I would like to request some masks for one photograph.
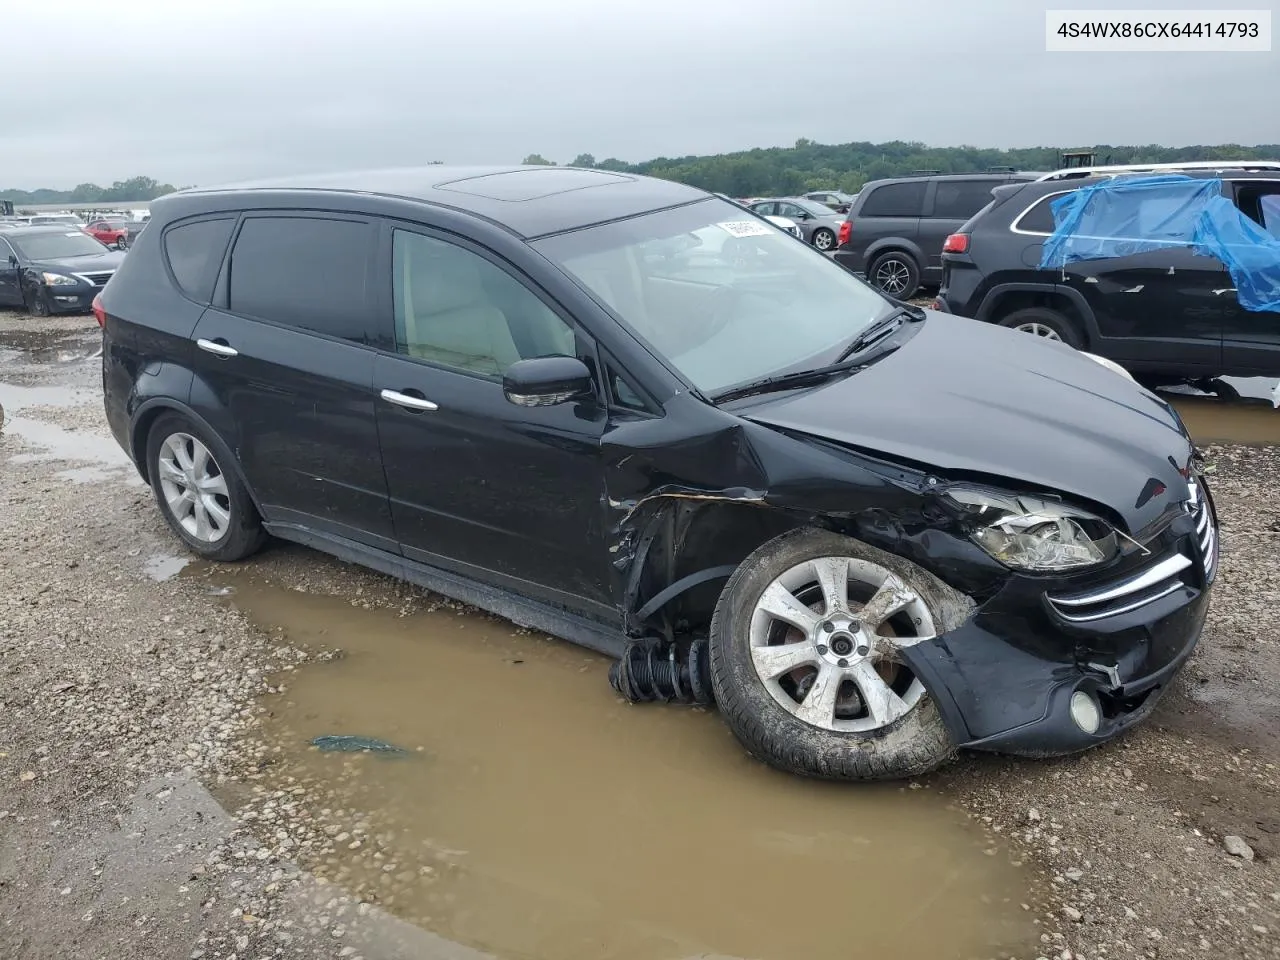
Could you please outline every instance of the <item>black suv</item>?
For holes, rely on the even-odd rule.
[[[1246,215],[1280,238],[1280,163],[1217,164],[1205,163],[1097,170],[1067,170],[1027,184],[997,189],[991,203],[947,241],[943,280],[934,308],[983,320],[1087,349],[1144,376],[1195,379],[1222,375],[1274,377],[1280,373],[1280,314],[1245,310],[1238,302],[1231,277],[1222,261],[1178,247],[1120,257],[1069,263],[1064,269],[1039,269],[1043,242],[1055,229],[1050,203],[1060,196],[1108,177],[1169,172],[1222,179],[1225,193]]]
[[[845,223],[840,226],[835,259],[843,266],[866,277],[875,286],[898,299],[913,297],[921,286],[937,287],[942,275],[941,251],[945,239],[991,200],[992,188],[1033,179],[1035,174],[1005,173],[921,176],[873,181],[864,186],[848,211]]]
[[[1172,407],[1122,373],[1064,346],[898,304],[749,211],[685,185],[623,174],[550,167],[461,169],[434,166],[179,192],[154,202],[152,221],[94,306],[102,328],[106,417],[177,537],[198,556],[225,562],[249,556],[271,535],[324,550],[619,658],[610,679],[625,698],[715,703],[751,753],[781,768],[824,778],[878,778],[920,773],[960,746],[1036,755],[1079,750],[1107,739],[1144,717],[1195,646],[1206,614],[1217,557],[1215,513],[1190,440]]]

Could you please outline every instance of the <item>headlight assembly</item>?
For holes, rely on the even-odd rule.
[[[1096,516],[1054,500],[971,486],[953,486],[944,493],[972,540],[999,562],[1011,568],[1032,572],[1057,572],[1080,569],[1107,562],[1118,553],[1118,539],[1114,527]]]
[[[41,273],[43,283],[49,286],[57,286],[76,285],[78,282],[75,278],[61,274],[48,272]]]

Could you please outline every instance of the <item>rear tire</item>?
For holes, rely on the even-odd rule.
[[[918,291],[920,283],[920,270],[913,257],[904,252],[895,250],[881,254],[873,260],[867,272],[868,279],[873,286],[892,297],[901,300],[909,299]]]
[[[833,249],[836,245],[836,237],[834,232],[825,228],[821,228],[814,231],[811,239],[814,247],[822,252],[826,252]]]
[[[999,325],[1047,339],[1060,341],[1076,349],[1081,349],[1084,344],[1084,336],[1074,320],[1062,313],[1046,307],[1031,307],[1014,311],[1001,319]]]
[[[205,559],[224,562],[236,561],[252,555],[267,539],[254,503],[233,465],[232,455],[223,444],[188,417],[176,412],[161,414],[152,426],[147,439],[147,473],[160,510],[169,526],[191,551]]]
[[[710,662],[715,699],[728,725],[749,753],[774,768],[805,776],[836,780],[882,780],[918,775],[934,768],[952,754],[955,748],[935,703],[895,650],[956,628],[972,612],[972,602],[913,563],[826,529],[802,528],[777,537],[758,548],[731,576],[715,608],[710,631]],[[813,624],[803,629],[771,613],[780,608]]]
[[[121,251],[124,251],[127,247],[127,237],[122,236],[117,239],[116,244],[116,248]]]

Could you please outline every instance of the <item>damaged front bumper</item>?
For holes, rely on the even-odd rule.
[[[1136,549],[1103,575],[1069,578],[1014,575],[960,627],[942,636],[902,650],[904,659],[935,700],[954,740],[959,747],[1026,756],[1045,756],[1074,753],[1110,739],[1149,716],[1173,677],[1192,654],[1204,626],[1217,559],[1217,535],[1212,504],[1207,500],[1176,519],[1144,551]],[[1073,718],[1070,700],[1079,690],[1097,707],[1098,727],[1089,731]]]

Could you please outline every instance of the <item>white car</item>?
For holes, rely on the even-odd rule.
[[[796,223],[790,219],[785,217],[772,215],[766,215],[765,218],[779,228],[799,239],[803,239],[802,231]]]

